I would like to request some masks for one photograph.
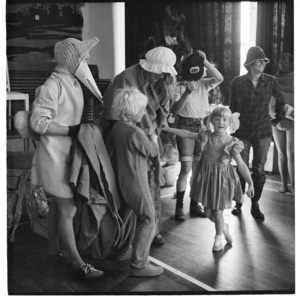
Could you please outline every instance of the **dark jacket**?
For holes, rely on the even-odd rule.
[[[92,253],[93,258],[104,259],[110,252],[113,247],[120,246],[123,242],[124,236],[129,233],[124,231],[124,224],[128,219],[122,219],[118,211],[121,207],[121,203],[117,189],[115,177],[107,151],[104,144],[100,130],[98,126],[89,124],[85,124],[81,126],[77,139],[73,140],[70,178],[70,182],[75,192],[75,197],[77,208],[77,212],[74,221],[74,227],[77,245],[79,252]],[[132,216],[127,214],[127,218]],[[129,235],[134,234],[134,230]]]

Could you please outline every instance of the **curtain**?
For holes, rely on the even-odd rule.
[[[172,11],[176,11],[177,20],[182,14],[185,17],[178,27],[179,34],[184,35],[185,39],[189,41],[193,50],[201,50],[205,52],[208,60],[216,62],[219,70],[225,78],[220,87],[221,91],[225,99],[223,104],[228,104],[229,98],[231,81],[234,77],[239,75],[240,69],[240,2],[219,2],[215,1],[209,2],[197,1],[193,2],[175,1],[159,1],[161,2],[151,1],[148,2],[128,1],[125,7],[126,31],[126,63],[127,67],[134,63],[137,63],[139,58],[148,50],[156,46],[165,46],[163,37],[164,25],[169,21],[166,12],[166,6],[170,5]]]
[[[189,27],[189,36],[194,50],[200,49],[206,53],[208,60],[217,62],[218,68],[225,80],[219,85],[225,99],[223,104],[228,104],[229,100],[230,88],[231,80],[240,73],[240,41],[241,7],[240,2],[198,2],[191,5],[190,6],[187,11],[187,17],[186,32]]]
[[[294,44],[293,36],[294,36],[293,26],[294,22],[293,5],[293,1],[285,0],[287,1],[275,2],[258,2],[257,11],[257,24],[256,45],[260,47],[264,50],[265,54],[270,60],[265,69],[265,73],[273,75],[277,71],[278,67],[277,62],[281,53],[286,52],[293,54]]]

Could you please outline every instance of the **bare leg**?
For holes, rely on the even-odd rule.
[[[216,236],[220,237],[222,234],[223,233],[227,243],[231,243],[234,241],[233,240],[229,232],[229,228],[228,224],[224,223],[223,212],[223,210],[217,210],[219,211],[212,210],[209,208],[205,207],[205,216],[215,223],[216,232]]]
[[[224,225],[223,210],[212,210],[212,213],[215,220],[216,235],[221,236],[224,230]]]
[[[70,260],[74,269],[79,269],[81,265],[85,264],[81,258],[77,249],[76,244],[73,225],[73,219],[77,210],[75,202],[73,198],[55,198],[58,209],[58,227],[60,239],[62,242],[66,251],[68,252]]]
[[[288,170],[290,178],[292,189],[292,193],[294,194],[295,187],[294,168],[294,130],[288,130],[290,131],[286,131],[286,144],[287,148],[286,148],[288,164]]]
[[[288,185],[287,181],[288,175],[287,156],[286,149],[287,146],[286,133],[285,131],[281,131],[276,128],[272,127],[273,133],[273,135],[275,143],[277,148],[278,154],[278,165],[282,183],[282,185],[278,191],[282,193],[286,192],[288,189]]]
[[[178,181],[184,183],[188,182],[187,181],[188,176],[190,171],[191,171],[193,161],[181,161],[181,167],[180,172],[178,177]],[[185,191],[185,186],[184,189],[180,189],[180,188],[177,184],[177,191]],[[186,187],[186,184],[185,185]]]

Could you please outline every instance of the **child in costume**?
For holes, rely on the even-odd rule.
[[[176,88],[174,96],[175,101],[171,108],[172,114],[177,116],[177,128],[187,130],[191,132],[198,133],[203,129],[203,120],[209,112],[209,102],[208,97],[209,91],[219,85],[223,80],[222,74],[208,61],[204,52],[198,50],[183,60],[182,65],[181,81]],[[176,199],[175,220],[180,221],[185,221],[185,216],[183,210],[183,201],[187,183],[187,178],[192,168],[192,174],[200,158],[199,154],[201,150],[201,145],[199,140],[194,140],[178,136],[176,137],[179,154],[179,160],[182,164],[176,185]],[[205,217],[203,207],[191,196],[190,203],[190,214],[196,216]],[[210,78],[203,78],[206,74],[206,70],[211,74]]]
[[[228,224],[224,223],[223,213],[224,209],[231,209],[232,201],[243,202],[243,194],[238,175],[230,162],[232,158],[235,160],[240,171],[248,184],[247,196],[252,197],[254,192],[252,179],[248,168],[241,158],[240,153],[243,149],[243,143],[236,138],[227,134],[227,130],[231,124],[232,120],[232,114],[229,108],[222,106],[218,106],[213,111],[211,115],[210,120],[214,128],[213,132],[209,130],[205,131],[203,130],[198,133],[189,132],[187,130],[173,129],[166,126],[163,130],[185,138],[198,139],[201,141],[202,149],[200,160],[193,176],[191,188],[191,197],[203,204],[204,208],[205,214],[215,225],[216,233],[213,247],[213,251],[219,251],[223,249],[222,240],[223,233],[228,244],[234,242],[229,232],[229,228]]]
[[[82,88],[75,76],[81,80],[100,99],[100,93],[89,70],[86,62],[89,57],[89,51],[100,41],[96,38],[86,41],[81,41],[74,38],[69,38],[55,44],[54,55],[57,65],[54,71],[44,84],[37,89],[35,99],[33,103],[30,125],[32,130],[40,135],[39,142],[34,154],[31,172],[31,182],[33,186],[41,186],[48,197],[52,198],[52,208],[57,207],[58,215],[58,223],[51,223],[51,212],[49,212],[48,237],[48,254],[53,255],[57,247],[57,240],[52,239],[50,231],[58,229],[59,238],[68,254],[75,276],[86,280],[102,276],[103,272],[84,262],[77,250],[73,224],[73,220],[77,210],[74,198],[74,193],[69,184],[72,139],[78,135],[84,105]]]
[[[131,269],[131,275],[139,277],[148,277],[160,275],[163,271],[162,267],[151,265],[148,258],[151,244],[155,236],[156,230],[156,221],[154,204],[149,190],[147,174],[148,164],[147,157],[155,157],[159,154],[158,141],[158,136],[154,134],[147,135],[141,128],[136,125],[143,118],[148,102],[147,97],[134,87],[124,87],[117,91],[112,108],[113,108],[119,120],[114,126],[112,130],[112,140],[114,148],[113,156],[116,163],[116,168],[118,184],[122,195],[125,201],[134,212],[137,218],[136,231],[132,246]]]
[[[167,118],[169,114],[169,107],[171,99],[173,95],[176,79],[177,72],[174,66],[176,62],[176,55],[172,50],[166,47],[156,47],[147,52],[144,59],[140,59],[139,63],[132,66],[124,70],[114,78],[113,83],[106,97],[105,102],[101,125],[104,138],[109,152],[111,148],[110,141],[110,136],[113,125],[118,119],[112,107],[115,99],[115,95],[118,89],[128,86],[133,86],[140,90],[148,99],[147,107],[144,115],[142,119],[137,125],[144,130],[147,135],[155,133],[160,137],[161,126]],[[148,159],[148,183],[154,204],[157,219],[158,219],[156,231],[156,235],[152,243],[159,246],[164,244],[164,240],[160,233],[162,227],[161,214],[161,194],[160,187],[162,183],[163,172],[159,171],[161,168],[160,154],[157,157]]]

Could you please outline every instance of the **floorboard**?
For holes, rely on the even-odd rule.
[[[163,229],[161,233],[167,242],[162,247],[152,247],[150,255],[153,262],[162,263],[166,268],[162,276],[154,278],[134,278],[129,276],[129,261],[118,262],[113,260],[95,261],[87,260],[106,273],[100,280],[86,283],[72,279],[70,265],[62,265],[46,256],[47,240],[31,232],[30,224],[26,223],[19,226],[16,232],[16,242],[8,246],[8,279],[7,290],[9,295],[74,294],[98,294],[117,295],[130,294],[134,295],[147,294],[185,295],[198,294],[295,294],[295,203],[293,194],[282,194],[277,191],[280,185],[279,175],[269,174],[260,202],[261,211],[265,214],[265,221],[256,220],[250,215],[251,200],[245,196],[241,216],[233,216],[229,209],[224,212],[225,221],[229,224],[233,241],[232,245],[226,244],[224,239],[222,252],[213,253],[212,249],[215,233],[214,224],[205,218],[190,217],[189,212],[189,199],[187,190],[184,202],[184,209],[187,221],[179,222],[174,221],[175,200],[173,196],[176,187],[162,189],[162,211]]]

